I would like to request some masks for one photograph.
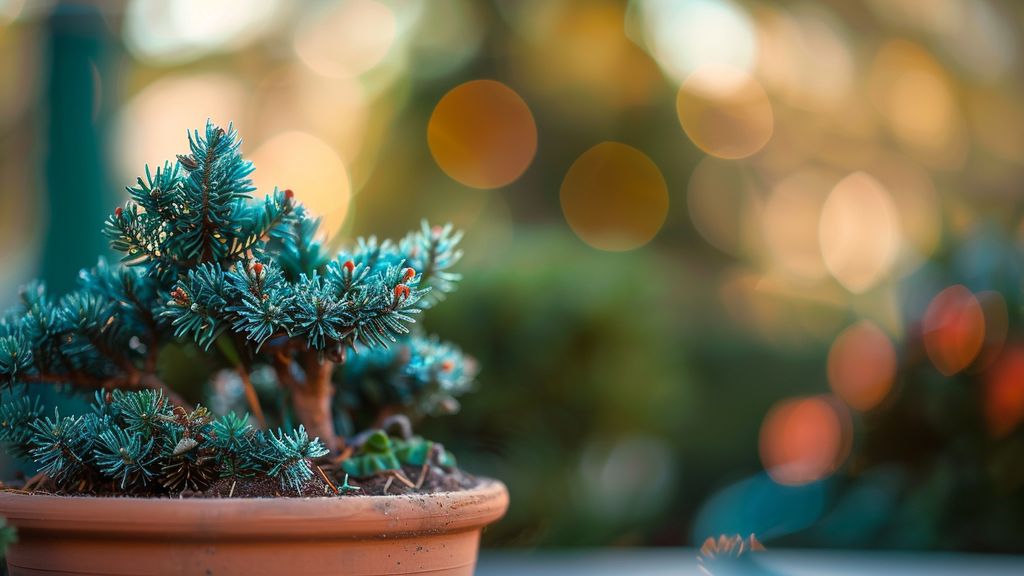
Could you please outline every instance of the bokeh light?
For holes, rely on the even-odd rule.
[[[815,168],[809,168],[792,173],[773,187],[763,210],[763,229],[765,237],[765,245],[775,267],[788,275],[805,280],[816,280],[825,276],[827,272],[820,247],[820,218],[827,195],[838,180],[831,172]]]
[[[938,32],[938,47],[956,63],[963,72],[983,82],[995,83],[1003,79],[1019,64],[1020,52],[1019,36],[1010,23],[1013,19],[1004,8],[996,9],[990,0],[961,0],[955,3],[959,11],[955,18],[945,20]]]
[[[408,55],[410,59],[410,73],[419,77],[435,78],[451,74],[466,64],[477,54],[481,47],[485,28],[481,23],[480,4],[467,0],[432,0],[422,4],[417,27],[407,42]]]
[[[25,117],[24,111],[30,106],[37,93],[35,86],[37,84],[36,71],[39,61],[39,49],[29,36],[5,32],[3,25],[3,17],[0,15],[0,128],[11,126]],[[18,15],[13,9],[21,9],[15,2],[11,13],[12,18]]]
[[[906,269],[918,266],[934,253],[940,242],[942,223],[942,206],[934,184],[928,172],[918,164],[898,154],[887,154],[870,160],[868,173],[880,183],[891,198],[898,212],[901,249],[900,265]]]
[[[0,0],[0,27],[5,26],[18,18],[25,6],[25,0]]]
[[[875,324],[868,320],[863,320],[851,326],[838,335],[830,348],[827,364],[829,383],[835,395],[852,408],[861,412],[873,409],[883,402],[890,392],[896,377],[897,365],[896,351],[889,337]]]
[[[695,227],[704,239],[717,248],[729,254],[740,255],[760,248],[760,211],[762,202],[752,175],[729,161],[706,156],[692,172],[687,190],[687,204],[689,215]]]
[[[772,136],[774,119],[771,102],[761,85],[746,73],[734,68],[719,66],[706,66],[699,69],[686,79],[677,93],[676,108],[678,117],[683,129],[694,144],[707,153],[721,158],[735,159],[749,157],[762,149]]]
[[[252,113],[261,134],[275,134],[292,130],[298,130],[311,133],[333,145],[350,166],[362,153],[368,124],[373,120],[371,104],[364,88],[357,78],[327,78],[313,72],[303,66],[271,71],[262,81],[251,101]]]
[[[863,172],[857,172],[846,177],[833,188],[823,206],[819,227],[820,244],[825,264],[833,276],[844,286],[852,292],[861,293],[877,284],[890,269],[898,253],[901,242],[898,212],[889,194],[876,179]]]
[[[461,183],[474,188],[488,189],[506,186],[520,177],[533,160],[537,147],[537,131],[531,111],[525,101],[513,90],[502,83],[490,80],[476,80],[459,85],[448,92],[437,104],[430,118],[427,131],[428,144],[434,159],[444,172]]]
[[[1016,344],[1007,348],[985,376],[984,413],[989,432],[993,437],[1000,438],[1004,437],[1017,428],[1024,419],[1024,346]]]
[[[955,285],[945,289],[932,299],[922,320],[923,338],[927,354],[937,369],[947,376],[960,372],[969,366],[978,355],[984,342],[986,329],[984,313],[977,297],[968,289],[961,285]]]
[[[121,108],[117,125],[117,137],[118,183],[123,185],[132,184],[144,165],[157,166],[167,159],[172,159],[179,152],[187,127],[203,127],[208,119],[225,126],[232,122],[244,132],[247,95],[245,87],[237,79],[216,72],[191,75],[173,75],[165,76],[146,86]],[[144,125],[146,130],[138,129]]]
[[[710,65],[726,66],[745,71],[751,71],[756,61],[758,47],[756,30],[753,22],[744,9],[729,0],[632,0],[632,14],[642,29],[643,43],[667,75],[678,82],[682,82],[700,67]]]
[[[509,64],[517,77],[534,88],[533,94],[558,108],[559,116],[591,129],[609,125],[618,111],[628,107],[653,105],[664,80],[658,66],[642,48],[628,38],[623,26],[626,10],[624,6],[610,2],[577,2],[572,5],[549,2],[517,2],[500,3],[514,24],[520,27],[525,48],[514,46],[509,49],[523,50],[523,57],[511,59]]]
[[[397,23],[395,15],[390,7],[375,0],[346,0],[322,4],[306,14],[294,37],[294,49],[301,61],[314,71],[328,77],[347,77],[358,76],[372,69],[382,62],[391,50],[397,36]]]
[[[1017,61],[1019,48],[1018,39],[1011,24],[1012,18],[1004,9],[998,9],[988,0],[868,0],[868,6],[884,19],[893,24],[920,30],[930,35],[944,55],[955,62],[963,72],[985,82],[994,82],[1006,75]]]
[[[882,46],[877,53],[868,78],[868,89],[871,100],[884,117],[892,133],[904,144],[934,166],[949,169],[960,167],[964,160],[965,148],[962,136],[963,128],[958,103],[953,92],[948,75],[933,55],[917,44],[904,40],[892,40]]]
[[[586,243],[596,248],[611,251],[625,251],[643,246],[655,236],[666,218],[669,203],[667,186],[660,170],[648,156],[635,148],[621,143],[608,141],[600,143],[583,153],[567,171],[560,190],[561,207],[566,220],[574,232]]]
[[[125,43],[134,56],[144,61],[162,65],[179,64],[193,60],[209,53],[239,48],[254,40],[271,27],[279,8],[279,0],[220,0],[213,2],[206,0],[132,0],[127,5],[124,21]]]
[[[826,512],[830,494],[829,487],[823,482],[798,485],[779,484],[763,472],[734,483],[712,495],[702,507],[694,521],[692,540],[696,546],[707,536],[718,534],[756,534],[759,539],[773,539],[800,532],[813,525]],[[743,574],[749,571],[727,571],[715,571],[714,574]]]
[[[763,466],[773,480],[781,484],[798,485],[819,480],[833,473],[848,455],[852,443],[849,415],[833,399],[821,396],[784,400],[774,405],[765,417],[760,430],[759,450]]]
[[[264,142],[250,154],[249,158],[258,168],[253,174],[253,181],[259,190],[268,193],[276,186],[282,189],[293,189],[295,197],[314,213],[322,217],[321,229],[329,239],[338,232],[348,212],[351,191],[349,178],[344,162],[331,146],[311,134],[295,131],[276,135]]]
[[[805,109],[828,111],[844,104],[848,99],[855,75],[855,62],[849,46],[849,39],[840,23],[821,4],[799,4],[785,9],[776,9],[760,4],[755,12],[760,46],[757,71],[767,85],[793,106]]]
[[[602,516],[616,518],[632,518],[650,514],[664,503],[674,485],[674,456],[661,438],[642,435],[631,435],[616,440],[610,446],[604,443],[593,443],[585,447],[580,457],[579,474],[579,486],[586,505]]]
[[[967,101],[972,130],[979,143],[996,156],[1018,164],[1024,164],[1024,131],[1005,129],[1009,125],[1024,125],[1024,107],[1020,106],[1017,93],[1011,94],[996,90],[978,87],[970,93]]]

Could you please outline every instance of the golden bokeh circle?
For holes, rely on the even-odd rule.
[[[508,185],[520,177],[533,160],[537,147],[537,131],[533,116],[526,102],[512,89],[500,82],[489,80],[474,80],[453,88],[438,102],[430,118],[427,131],[428,145],[435,160],[441,169],[452,178],[468,186],[481,189],[491,189]]]
[[[347,169],[339,154],[327,143],[311,134],[298,131],[289,131],[271,137],[252,152],[250,158],[257,168],[253,173],[253,181],[260,192],[269,194],[275,186],[284,189],[292,189],[297,200],[305,205],[313,215],[322,219],[320,229],[328,239],[338,232],[344,222],[349,210],[351,197],[351,184]]]
[[[395,12],[384,3],[373,0],[350,0],[332,4],[323,4],[307,14],[294,38],[294,47],[297,57],[311,70],[325,77],[336,78],[356,77],[369,71],[381,64],[393,49],[398,33],[399,24]]]
[[[669,204],[667,185],[659,169],[649,157],[639,150],[622,143],[605,141],[587,150],[574,162],[567,172],[560,190],[560,199],[563,213],[570,227],[583,241],[595,248],[610,251],[624,251],[637,248],[649,242],[658,232],[665,220]]]
[[[885,278],[896,261],[902,242],[898,210],[889,193],[876,179],[864,172],[855,172],[842,180],[832,189],[823,206],[819,226],[819,238],[822,256],[826,267],[836,280],[853,293],[862,293],[873,287]]]
[[[763,202],[761,198],[762,194],[750,172],[732,162],[706,155],[692,171],[687,190],[687,207],[690,218],[698,232],[707,242],[726,253],[733,255],[748,255],[756,253],[762,244],[761,213]]]
[[[766,92],[754,78],[740,70],[721,66],[705,66],[694,72],[682,85],[677,93],[676,104],[678,118],[684,131],[694,144],[708,154],[725,159],[737,159],[749,157],[762,149],[771,138],[774,128],[774,116],[771,103]]]

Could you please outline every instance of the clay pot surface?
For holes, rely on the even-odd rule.
[[[359,575],[409,574],[472,575],[482,529],[503,516],[508,506],[508,491],[501,482],[485,479],[473,490],[419,495],[363,496],[328,498],[235,498],[197,499],[69,497],[0,492],[0,513],[19,529],[19,541],[8,550],[8,565],[12,576],[27,575],[294,575]]]

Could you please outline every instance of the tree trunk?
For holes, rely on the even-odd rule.
[[[299,422],[304,426],[311,437],[319,437],[320,440],[334,455],[344,449],[344,439],[338,437],[335,430],[333,415],[333,398],[335,389],[331,381],[334,363],[320,360],[315,356],[305,363],[305,381],[302,385],[292,388],[292,404]]]

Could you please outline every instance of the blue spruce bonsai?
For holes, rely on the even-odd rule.
[[[318,234],[318,224],[290,190],[275,190],[260,201],[253,201],[252,164],[242,158],[237,132],[208,123],[204,132],[189,133],[189,150],[128,187],[130,200],[107,217],[103,231],[122,258],[119,265],[100,260],[94,268],[81,271],[77,290],[55,298],[38,282],[21,290],[20,304],[0,317],[0,378],[8,389],[0,409],[0,437],[16,454],[32,458],[49,479],[64,490],[163,493],[202,490],[222,478],[275,478],[282,488],[300,489],[314,477],[314,459],[333,456],[327,469],[361,478],[407,465],[454,465],[442,447],[411,435],[409,418],[457,411],[456,397],[472,386],[475,363],[454,346],[412,330],[415,316],[444,299],[460,278],[450,270],[461,256],[459,232],[426,224],[397,242],[359,239],[353,248],[331,257]],[[158,361],[164,350],[184,345],[197,347],[240,384],[237,388],[255,422],[231,412],[216,418],[203,406],[196,407],[162,380]],[[94,393],[92,413],[46,416],[41,404],[23,391],[43,384]],[[295,431],[269,431],[261,397],[278,408],[278,423],[299,423]],[[398,438],[385,432],[398,428]]]

